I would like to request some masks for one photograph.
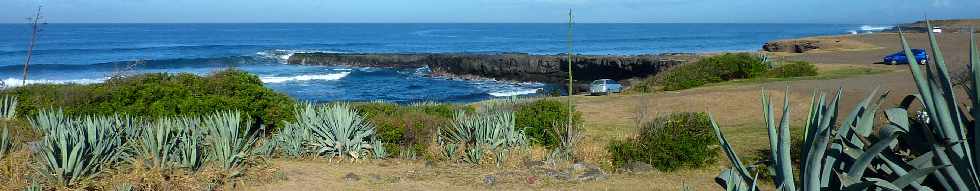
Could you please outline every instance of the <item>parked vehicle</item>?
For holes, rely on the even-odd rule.
[[[891,65],[900,64],[909,64],[906,56],[904,50],[884,57],[883,59],[883,63]],[[928,55],[925,50],[921,49],[912,49],[912,53],[914,54],[916,62],[923,65],[928,63]]]
[[[609,79],[601,79],[593,81],[590,87],[590,95],[605,95],[611,93],[620,93],[622,90],[622,85],[617,82],[617,81]]]

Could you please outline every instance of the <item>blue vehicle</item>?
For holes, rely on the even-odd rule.
[[[622,90],[622,85],[617,82],[617,81],[609,79],[602,79],[593,81],[590,87],[590,95],[603,95],[611,93],[620,93]]]
[[[896,53],[883,57],[883,63],[891,65],[900,64],[909,64],[906,56],[904,50]],[[914,54],[916,62],[923,65],[928,63],[928,55],[925,50],[921,49],[912,49],[912,53]]]

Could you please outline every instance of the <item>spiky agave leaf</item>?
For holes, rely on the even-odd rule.
[[[318,107],[308,104],[298,117],[298,122],[302,128],[309,129],[311,134],[311,143],[316,149],[316,153],[323,155],[328,155],[338,157],[349,157],[355,159],[359,158],[371,147],[368,138],[375,135],[374,126],[368,122],[361,116],[349,104],[341,103],[332,105],[325,107]]]
[[[373,156],[376,159],[382,159],[387,158],[388,154],[381,140],[379,139],[374,139],[372,146]]]
[[[478,157],[482,158],[484,150],[507,150],[509,153],[510,148],[527,146],[528,142],[527,137],[524,131],[516,128],[514,118],[514,112],[507,109],[492,108],[487,110],[481,111],[468,115],[461,111],[457,112],[453,120],[448,128],[440,128],[439,133],[439,139],[442,143],[443,147],[453,143],[457,146],[466,146],[466,156],[465,160],[472,163],[480,161]],[[454,150],[457,148],[444,148],[446,152]]]
[[[456,161],[457,157],[456,158],[457,149],[459,145],[455,143],[447,143],[442,145],[443,151],[443,155],[450,161]]]
[[[742,182],[736,180],[742,180],[749,179],[749,171],[744,165],[741,160],[737,155],[735,151],[715,121],[712,115],[709,114],[709,120],[717,138],[722,149],[725,153],[729,160],[732,166],[731,169],[727,169],[720,174],[715,178],[716,182],[723,186],[727,187],[731,186],[735,182]],[[756,180],[752,179],[748,182],[755,182]]]
[[[790,107],[789,106],[789,88],[787,87],[784,93],[784,98],[783,111],[780,123],[779,124],[779,140],[778,151],[773,151],[778,153],[778,169],[781,180],[780,186],[783,186],[785,191],[791,191],[795,190],[795,185],[792,172],[793,168],[791,157],[791,147],[789,124]]]
[[[299,157],[305,155],[307,152],[306,142],[309,140],[309,129],[303,128],[296,124],[287,123],[278,133],[273,136],[273,140],[276,145],[278,150],[283,154],[287,156],[294,157]]]
[[[239,111],[233,111],[229,112],[217,112],[205,117],[201,124],[208,130],[207,139],[209,143],[207,159],[213,161],[218,162],[226,170],[231,170],[240,166],[249,155],[256,141],[256,137],[253,133],[252,124],[246,120],[243,123],[243,117]]]
[[[38,126],[34,128],[42,130],[45,136],[42,140],[41,150],[38,154],[43,160],[45,174],[53,176],[64,186],[71,185],[82,179],[89,178],[99,173],[104,165],[111,165],[120,153],[122,141],[118,130],[124,128],[137,128],[129,126],[125,122],[118,117],[86,117],[79,119],[59,119],[50,114],[51,111],[42,111],[31,123]]]
[[[203,149],[204,145],[204,140],[206,129],[200,125],[200,120],[196,118],[183,117],[185,118],[179,118],[174,122],[178,123],[177,146],[177,150],[175,153],[178,163],[180,167],[192,170],[197,170],[202,166],[205,160],[205,149]]]
[[[936,158],[940,164],[951,164],[952,166],[943,167],[936,176],[939,182],[947,189],[968,190],[976,189],[979,184],[974,167],[970,146],[961,141],[965,139],[965,128],[951,85],[945,67],[945,63],[934,34],[929,31],[930,46],[933,51],[934,64],[938,69],[938,74],[933,75],[927,66],[925,73],[917,64],[909,64],[915,82],[920,94],[921,102],[931,122],[927,124],[926,128],[936,132],[942,143],[954,143],[950,146],[933,146],[933,152],[937,154]],[[899,36],[906,55],[911,56],[910,60],[915,60],[904,34],[900,31]],[[934,137],[925,137],[930,140]],[[931,26],[927,20],[927,26]]]
[[[175,162],[174,153],[177,147],[179,123],[175,120],[171,118],[161,118],[155,122],[146,126],[142,132],[140,141],[141,143],[138,150],[143,159],[148,161],[153,166],[162,169],[170,168]]]
[[[13,96],[5,95],[0,100],[0,120],[11,120],[15,118],[16,114],[16,109],[18,102],[17,97]]]
[[[0,128],[0,161],[2,161],[12,148],[12,139],[9,133],[8,127],[5,125],[1,127]]]
[[[478,145],[474,145],[470,147],[469,147],[465,150],[466,156],[464,159],[467,162],[473,164],[480,164],[481,161],[483,157],[484,152],[482,147]]]

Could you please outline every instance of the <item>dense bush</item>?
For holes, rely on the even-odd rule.
[[[638,136],[627,140],[614,141],[608,145],[608,150],[613,158],[614,165],[622,167],[632,162],[644,162],[652,165],[660,170],[667,171],[688,167],[695,168],[717,162],[718,142],[713,133],[708,116],[703,113],[673,113],[653,120],[647,123],[641,128]]]
[[[392,155],[399,155],[400,148],[409,148],[416,150],[428,146],[434,138],[437,128],[446,124],[456,110],[465,110],[465,107],[451,104],[421,104],[409,106],[392,103],[374,102],[369,103],[358,103],[353,106],[372,123],[376,126],[376,132],[381,141],[391,146],[387,147]]]
[[[566,123],[569,119],[569,106],[566,102],[557,100],[544,99],[521,105],[516,108],[515,119],[516,127],[521,128],[525,128],[526,134],[530,138],[532,143],[543,145],[549,148],[553,148],[558,145],[560,141],[554,131],[556,123]],[[581,113],[576,112],[572,117],[575,123],[582,123]]]
[[[809,76],[813,76],[817,75],[817,71],[816,66],[811,63],[807,62],[799,61],[793,61],[780,64],[768,71],[767,74],[770,77],[779,78],[798,77]]]
[[[708,57],[693,63],[681,65],[667,71],[656,78],[664,86],[664,90],[668,91],[686,89],[700,86],[705,84],[726,81],[736,79],[745,79],[760,76],[766,73],[768,66],[757,56],[747,53],[728,53],[721,55]]]
[[[203,77],[185,73],[181,74],[152,73],[112,79],[104,83],[84,85],[70,84],[65,85],[45,84],[32,85],[5,90],[1,94],[15,94],[21,100],[17,109],[18,116],[35,116],[39,111],[50,108],[64,108],[65,113],[72,116],[91,115],[112,115],[117,113],[152,118],[167,116],[188,115],[200,116],[219,111],[239,110],[266,125],[277,126],[284,120],[292,120],[294,101],[287,96],[265,87],[257,76],[238,70],[224,70]]]

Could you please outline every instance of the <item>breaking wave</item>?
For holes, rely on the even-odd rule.
[[[90,84],[99,83],[103,82],[109,78],[99,78],[97,79],[80,79],[58,80],[39,79],[33,80],[27,80],[26,84],[86,84]],[[0,88],[18,87],[24,85],[22,79],[12,78],[6,78],[8,79],[3,79]]]
[[[487,93],[495,97],[506,97],[522,95],[526,95],[538,93],[543,88],[535,88],[533,89],[526,89],[507,91],[501,91],[491,92]]]
[[[286,76],[261,76],[260,78],[262,82],[267,83],[282,83],[294,81],[307,81],[316,80],[329,81],[338,80],[347,76],[352,72],[339,72],[341,73],[325,74],[308,75]]]
[[[847,31],[851,34],[871,33],[884,31],[887,30],[894,28],[894,26],[878,26],[866,25],[861,25],[858,29]]]

